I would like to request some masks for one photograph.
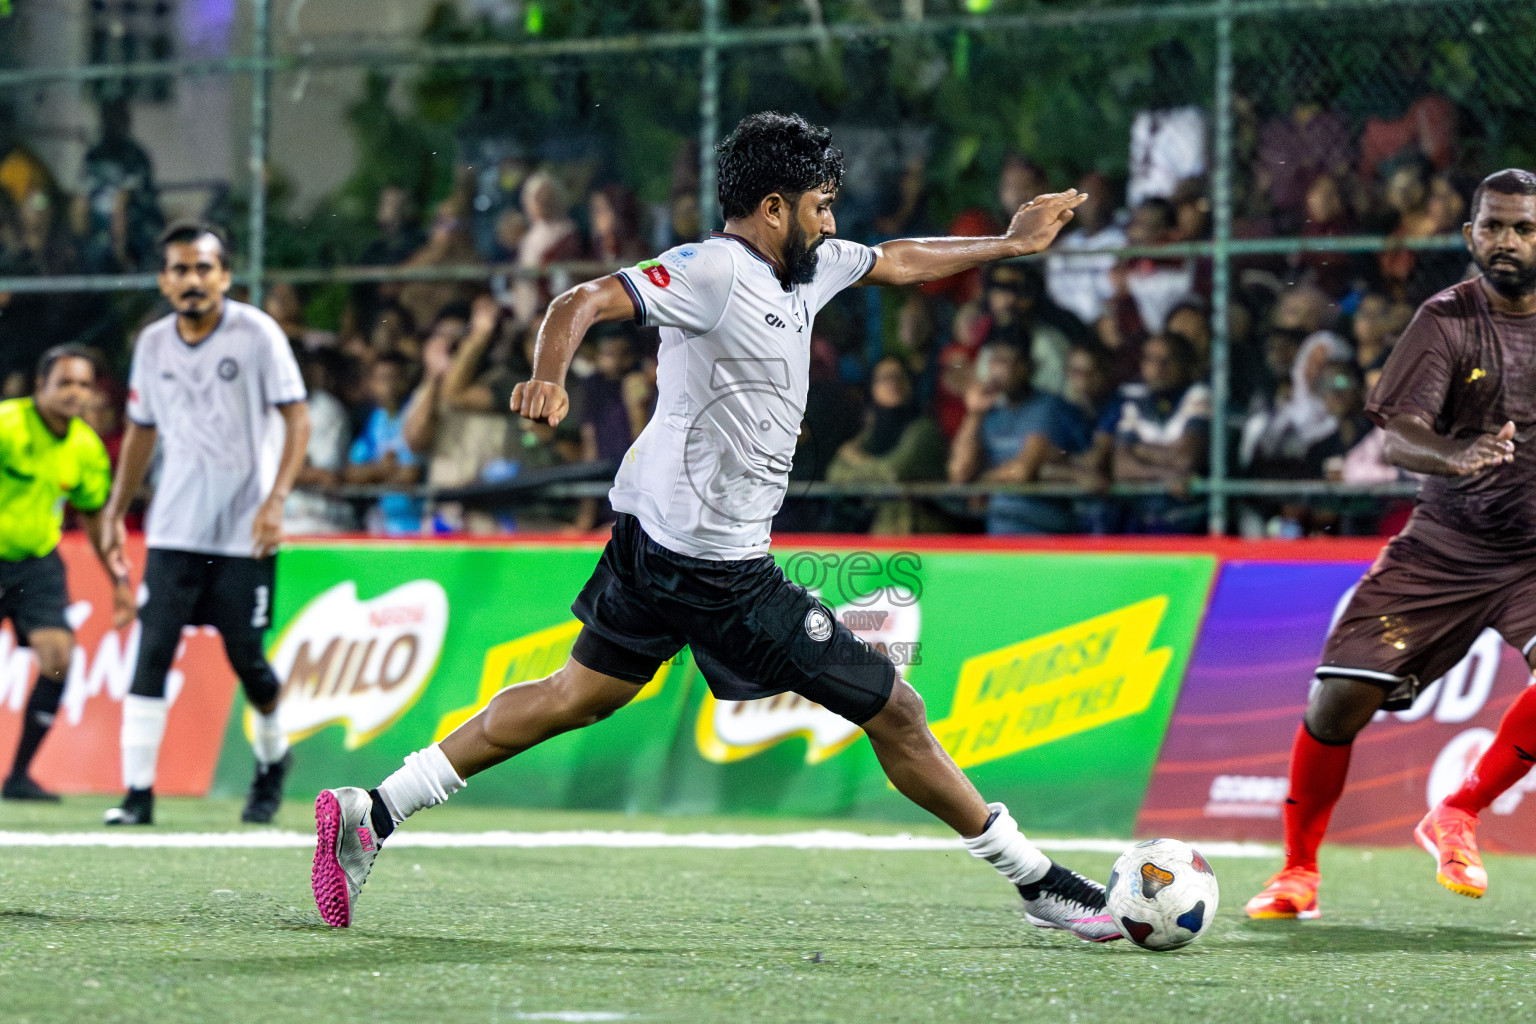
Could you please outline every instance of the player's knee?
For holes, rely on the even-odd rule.
[[[41,636],[34,634],[30,641],[38,662],[39,676],[57,682],[62,682],[67,674],[73,649],[72,637],[65,631],[49,631],[58,635]]]
[[[927,731],[928,727],[925,703],[922,698],[910,684],[898,677],[895,682],[886,704],[875,717],[881,720],[881,725],[892,731],[906,733]]]
[[[1305,718],[1306,727],[1315,739],[1326,744],[1341,745],[1350,743],[1378,710],[1386,694],[1380,686],[1359,680],[1336,677],[1322,677],[1310,698]]]
[[[612,694],[586,684],[577,673],[565,665],[546,679],[552,698],[563,719],[569,723],[578,726],[590,725],[609,717],[628,702],[628,694],[622,699]]]
[[[231,665],[240,681],[248,702],[259,709],[267,709],[277,701],[280,687],[258,640],[242,638],[233,641],[226,639],[226,653]]]
[[[524,716],[530,689],[537,696],[536,715],[549,726],[561,731],[590,725],[612,714],[618,707],[598,698],[584,687],[567,668],[562,667],[546,677],[516,685],[503,693],[515,692],[518,718]],[[494,730],[497,725],[493,707],[493,714],[486,725]]]

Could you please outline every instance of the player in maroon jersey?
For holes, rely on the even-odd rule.
[[[1314,918],[1319,915],[1317,850],[1345,781],[1353,739],[1378,710],[1405,710],[1419,691],[1459,661],[1485,627],[1494,627],[1529,659],[1536,658],[1536,278],[1536,174],[1512,168],[1490,175],[1478,186],[1463,233],[1480,274],[1426,300],[1394,349],[1366,410],[1387,432],[1386,457],[1392,464],[1427,476],[1408,526],[1392,539],[1360,582],[1328,638],[1306,713],[1294,741],[1284,820],[1286,865],[1245,908],[1255,918]],[[1437,860],[1439,882],[1456,893],[1480,897],[1488,883],[1475,843],[1476,813],[1527,772],[1536,750],[1536,689],[1527,689],[1507,712],[1497,736],[1461,789],[1427,815],[1414,834]]]

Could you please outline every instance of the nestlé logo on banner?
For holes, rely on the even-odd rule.
[[[358,600],[356,582],[342,581],[318,595],[291,620],[271,652],[272,665],[283,686],[279,718],[290,739],[297,740],[331,724],[346,725],[345,748],[351,751],[369,742],[402,716],[424,690],[438,662],[448,625],[448,600],[444,588],[436,581],[421,579],[400,585],[367,601]]]

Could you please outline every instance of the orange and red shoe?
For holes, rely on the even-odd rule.
[[[1488,881],[1487,873],[1482,864],[1475,837],[1477,815],[1442,803],[1431,810],[1415,828],[1414,835],[1419,844],[1435,858],[1438,866],[1437,881],[1451,892],[1477,899],[1486,892]]]
[[[1262,891],[1247,902],[1245,909],[1249,917],[1255,919],[1315,919],[1320,917],[1317,893],[1320,882],[1319,872],[1313,868],[1289,867],[1273,876]]]

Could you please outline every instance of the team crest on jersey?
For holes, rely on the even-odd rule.
[[[648,260],[637,264],[637,269],[641,270],[652,283],[661,288],[665,288],[669,286],[671,279],[670,272],[656,260]]]
[[[662,259],[681,271],[688,261],[697,255],[697,250],[690,248],[683,248],[663,255]]]
[[[234,359],[226,357],[220,360],[217,366],[217,372],[219,377],[225,381],[232,381],[238,376],[239,370],[238,364]]]
[[[822,607],[816,607],[807,612],[804,622],[805,631],[812,640],[819,643],[827,640],[832,636],[833,628],[831,616]]]

